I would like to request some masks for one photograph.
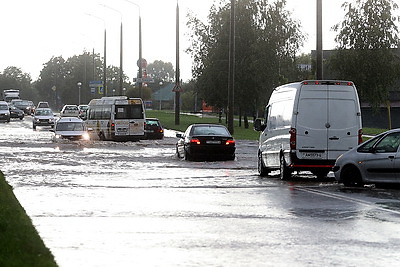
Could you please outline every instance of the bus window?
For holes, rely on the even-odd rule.
[[[115,108],[115,119],[143,119],[142,105],[116,105]]]

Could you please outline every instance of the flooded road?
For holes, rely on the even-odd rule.
[[[54,255],[59,266],[252,266],[396,266],[400,260],[400,190],[369,187],[358,189],[346,188],[331,181],[316,181],[313,176],[305,174],[291,181],[281,181],[275,177],[261,179],[256,173],[256,141],[237,141],[237,160],[224,162],[188,162],[176,158],[174,132],[169,132],[167,137],[159,141],[149,140],[121,143],[100,141],[83,143],[72,142],[52,143],[52,132],[43,127],[33,132],[31,117],[23,120],[0,124],[0,168],[46,244]]]

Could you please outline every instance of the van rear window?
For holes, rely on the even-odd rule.
[[[115,119],[144,119],[142,107],[142,105],[116,105],[115,108]]]

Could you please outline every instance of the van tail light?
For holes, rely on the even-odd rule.
[[[226,145],[235,145],[235,141],[232,139],[228,139],[225,144]]]
[[[295,128],[291,128],[289,132],[290,134],[290,149],[296,149],[296,130]]]
[[[190,141],[191,144],[195,144],[200,145],[200,140],[196,138],[192,138]]]
[[[358,134],[358,144],[361,144],[363,142],[362,135],[363,134],[362,129],[359,129]]]

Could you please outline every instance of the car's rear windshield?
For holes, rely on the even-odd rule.
[[[195,126],[193,130],[193,135],[213,135],[226,136],[230,136],[230,134],[227,130],[227,129],[223,127],[213,126]]]
[[[57,122],[56,130],[59,131],[83,131],[84,129],[84,124],[81,122],[59,122],[58,124]]]

